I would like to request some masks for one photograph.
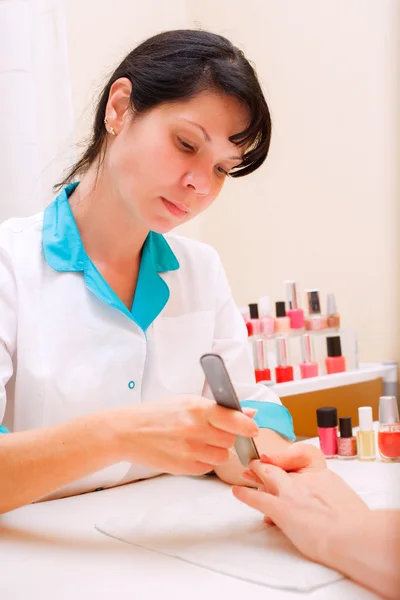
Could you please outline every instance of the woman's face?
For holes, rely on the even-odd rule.
[[[234,98],[210,92],[203,92],[189,100],[159,105],[145,114],[133,117],[128,109],[122,117],[115,137],[110,136],[105,161],[107,176],[125,213],[147,229],[164,233],[193,218],[212,204],[220,192],[228,172],[241,162],[242,150],[229,141],[229,137],[247,128],[248,111]]]

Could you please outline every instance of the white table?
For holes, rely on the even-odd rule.
[[[157,478],[116,488],[69,498],[35,504],[18,509],[0,517],[0,598],[5,600],[128,599],[146,599],[166,598],[198,600],[224,598],[231,600],[263,600],[267,599],[280,600],[301,600],[306,596],[315,600],[376,599],[375,595],[345,579],[309,594],[302,594],[263,587],[223,575],[107,537],[96,530],[93,525],[136,506],[156,509],[161,503],[179,501],[185,495],[209,492],[216,486],[225,485],[212,478],[191,478],[163,476]],[[335,460],[329,464],[336,471],[350,473],[354,466]],[[375,464],[373,470],[399,466]]]

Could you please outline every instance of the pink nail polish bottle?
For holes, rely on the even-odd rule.
[[[261,331],[261,326],[259,318],[259,312],[257,303],[252,303],[247,306],[249,306],[250,320],[249,319],[250,326],[248,329],[249,334],[252,336],[260,335]]]
[[[276,333],[285,333],[290,331],[290,319],[286,315],[285,302],[281,301],[275,302],[276,310],[276,315],[274,331]]]
[[[325,360],[326,370],[328,374],[332,374],[346,371],[346,360],[344,356],[342,356],[341,343],[340,336],[332,336],[326,338],[327,346],[327,357]]]
[[[327,458],[332,458],[336,457],[338,449],[337,436],[338,438],[338,421],[337,408],[328,406],[317,409],[317,417],[318,433],[321,451],[325,456]]]
[[[337,440],[338,444],[338,458],[344,460],[353,459],[357,457],[357,442],[356,438],[353,434],[352,427],[352,421],[351,417],[341,417],[339,420],[340,428],[340,435]]]
[[[271,306],[271,301],[269,296],[261,296],[259,300],[259,311],[261,334],[267,336],[274,334],[275,320],[271,313],[272,313]]]
[[[313,331],[319,331],[327,328],[327,321],[326,317],[321,314],[321,309],[319,293],[317,289],[307,290],[308,317],[305,322],[306,330]]]
[[[290,325],[291,329],[298,330],[304,328],[305,324],[304,317],[304,311],[299,308],[297,298],[296,285],[295,281],[287,280],[285,283],[287,301],[289,308],[286,313],[290,320]]]
[[[313,360],[312,342],[310,334],[305,334],[301,336],[301,346],[302,362],[300,366],[301,379],[308,378],[318,376],[318,363]]]

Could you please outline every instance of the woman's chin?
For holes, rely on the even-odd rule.
[[[149,229],[156,233],[163,234],[163,235],[171,231],[176,228],[187,220],[182,220],[171,218],[158,216],[158,217],[151,219]]]

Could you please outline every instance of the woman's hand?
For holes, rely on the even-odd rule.
[[[177,475],[201,475],[228,461],[230,454],[228,450],[234,446],[236,435],[256,438],[259,429],[252,418],[256,411],[249,409],[244,413],[219,406],[213,401],[199,396],[175,396],[158,403],[144,404],[139,406],[114,409],[110,416],[111,426],[115,429],[120,460],[126,460],[165,472]]]
[[[242,464],[237,455],[234,449],[232,449],[230,459],[225,463],[215,468],[215,472],[221,480],[231,485],[243,485],[253,487],[258,487],[257,483],[250,480],[244,476],[246,469]],[[290,442],[271,429],[265,428],[260,428],[257,440],[254,441],[260,456],[263,452],[267,452],[269,456],[274,452],[277,457],[286,456],[290,446]]]
[[[338,475],[327,469],[315,470],[299,473],[287,473],[279,467],[264,464],[260,461],[252,461],[248,475],[259,486],[259,491],[243,487],[234,487],[233,492],[236,498],[263,513],[266,519],[275,523],[301,552],[310,559],[331,566],[332,560],[327,550],[327,541],[344,515],[352,513],[358,517],[369,509],[361,499]]]

